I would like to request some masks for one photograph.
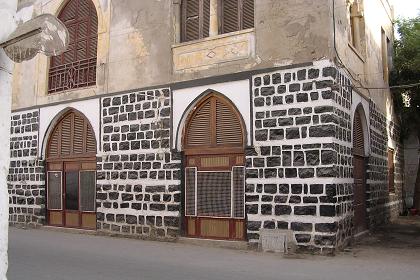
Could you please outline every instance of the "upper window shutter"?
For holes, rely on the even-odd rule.
[[[254,26],[254,0],[221,0],[220,4],[221,16],[221,32],[222,34],[255,27]]]
[[[96,85],[96,66],[98,26],[98,20],[95,6],[91,0],[70,0],[65,6],[58,17],[64,24],[67,28],[69,32],[69,45],[67,50],[61,55],[51,58],[49,74],[49,84],[48,94],[65,90]]]
[[[222,0],[221,3],[221,26],[222,30],[221,32],[222,34],[236,31],[240,30],[240,0]]]
[[[210,0],[184,0],[182,6],[182,41],[189,41],[204,38],[209,36],[210,12]]]
[[[253,28],[254,26],[254,1],[256,0],[241,0],[243,1],[242,14],[242,28],[240,29],[244,29]]]

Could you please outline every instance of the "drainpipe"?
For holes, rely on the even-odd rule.
[[[7,279],[6,275],[8,267],[8,224],[9,212],[7,179],[10,157],[10,126],[11,112],[12,90],[12,75],[13,63],[6,55],[2,49],[0,49],[0,102],[1,106],[0,113],[0,195],[0,279]],[[1,25],[0,32],[0,41],[4,41],[15,30],[16,26],[14,17],[17,9],[17,0],[0,0],[0,21]]]

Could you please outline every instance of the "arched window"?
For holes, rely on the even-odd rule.
[[[98,20],[95,7],[91,0],[70,0],[63,8],[58,17],[65,25],[68,29],[70,37],[69,42],[69,46],[66,52],[59,56],[53,57],[50,62],[49,79],[48,94],[66,90],[96,85],[97,44],[98,30]]]

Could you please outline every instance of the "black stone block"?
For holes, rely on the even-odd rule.
[[[291,230],[296,231],[312,231],[312,224],[310,223],[304,223],[296,222],[292,222],[291,225]]]
[[[301,87],[301,85],[297,83],[293,83],[295,84],[290,84],[289,87],[289,92],[295,92],[300,91]]]
[[[262,87],[260,91],[262,96],[270,96],[275,94],[275,88],[273,87]]]
[[[321,205],[320,208],[320,214],[321,216],[334,217],[336,214],[335,206],[333,205]]]
[[[315,174],[315,173],[314,169],[310,168],[300,168],[298,172],[299,174],[299,178],[313,178]]]
[[[316,215],[316,206],[295,206],[294,209],[294,214],[297,215],[307,215],[312,216]]]
[[[261,214],[264,215],[272,215],[272,205],[270,204],[262,204],[261,207]]]
[[[299,128],[287,128],[286,131],[286,139],[299,139],[300,137],[300,135]]]
[[[275,208],[275,214],[276,216],[285,215],[290,215],[292,211],[292,208],[290,206],[286,205],[276,205]]]

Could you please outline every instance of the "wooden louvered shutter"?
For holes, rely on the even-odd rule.
[[[210,0],[184,0],[182,3],[182,40],[183,42],[205,38],[209,36],[210,14]]]
[[[242,28],[240,29],[244,29],[253,28],[254,26],[254,1],[256,0],[241,0],[243,1],[242,12]]]
[[[48,155],[46,156],[51,157],[56,157],[60,154],[59,149],[60,149],[59,145],[60,137],[60,130],[58,126],[54,131],[51,137],[51,139],[49,143]]]
[[[73,153],[76,154],[82,154],[84,150],[83,144],[83,140],[85,133],[85,124],[83,119],[79,116],[75,115],[74,118],[74,122],[73,141]]]
[[[48,144],[47,155],[48,158],[56,158],[72,156],[76,156],[80,157],[89,154],[91,155],[96,153],[96,140],[92,128],[86,118],[79,114],[74,112],[68,112],[61,120],[54,129]]]
[[[221,22],[222,34],[236,31],[240,30],[240,0],[222,0],[221,3]]]
[[[67,115],[62,121],[61,126],[61,155],[67,156],[71,154],[71,143],[72,119],[72,114]]]
[[[211,96],[201,103],[193,114],[187,126],[186,137],[186,148],[202,147],[213,148],[217,148],[222,146],[226,147],[239,147],[243,145],[243,140],[244,134],[241,122],[238,116],[230,105],[221,99],[215,96]]]
[[[243,140],[242,139],[242,131],[241,124],[239,120],[231,108],[224,103],[219,100],[216,100],[216,145],[241,145]]]
[[[395,177],[395,173],[394,154],[394,150],[392,149],[388,149],[388,189],[391,193],[395,192],[395,187],[394,183]]]
[[[210,130],[211,124],[211,100],[209,100],[202,105],[194,115],[190,123],[187,134],[187,146],[210,146],[212,142]]]
[[[236,31],[254,27],[254,0],[220,0],[221,29],[221,33],[223,34]]]
[[[86,152],[89,153],[96,153],[96,140],[93,133],[92,128],[89,126],[91,125],[86,124],[87,128],[86,139]]]
[[[96,85],[96,68],[98,25],[98,20],[95,6],[91,0],[70,0],[65,6],[58,17],[62,21],[69,31],[69,45],[67,50],[61,55],[51,58],[49,77],[49,86],[48,93],[52,93],[70,89]]]
[[[359,112],[357,110],[354,116],[353,140],[353,149],[354,149],[353,153],[357,155],[364,156],[364,135],[363,130],[361,117]]]

